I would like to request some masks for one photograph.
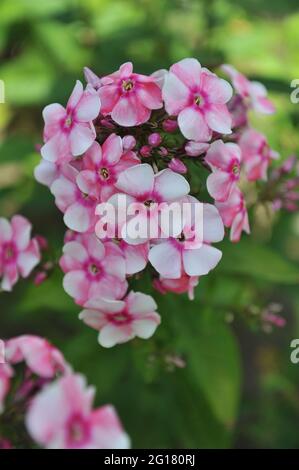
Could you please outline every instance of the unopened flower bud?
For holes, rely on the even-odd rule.
[[[136,141],[135,137],[131,135],[126,135],[128,136],[124,136],[122,140],[124,150],[131,150],[135,147],[136,143]]]
[[[175,132],[178,127],[177,121],[172,119],[166,119],[163,123],[162,125],[165,132],[169,132],[170,133]]]
[[[156,147],[160,145],[162,141],[162,139],[159,133],[153,133],[149,135],[148,140],[149,145],[153,147]]]
[[[172,159],[168,165],[168,167],[172,170],[177,173],[183,174],[187,173],[187,168],[185,164],[178,159],[176,158],[172,158]]]
[[[145,145],[141,147],[140,151],[140,155],[143,157],[150,157],[151,153],[151,147],[149,145]]]

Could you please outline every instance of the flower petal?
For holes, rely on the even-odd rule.
[[[197,110],[192,107],[187,107],[179,113],[178,118],[178,124],[180,129],[182,133],[187,139],[199,141],[203,142],[210,140],[210,131],[200,110]]]
[[[185,271],[189,276],[199,276],[209,274],[210,270],[214,269],[219,262],[222,256],[221,251],[211,246],[204,244],[201,248],[197,249],[188,249],[183,252],[183,263]]]

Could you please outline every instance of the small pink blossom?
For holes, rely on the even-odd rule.
[[[0,414],[3,412],[4,408],[4,403],[6,396],[9,391],[11,378],[14,374],[13,370],[9,364],[4,363],[0,363]]]
[[[90,298],[96,295],[108,298],[121,298],[127,290],[125,257],[120,247],[113,242],[100,242],[93,233],[87,235],[82,235],[80,241],[71,241],[65,244],[63,250],[63,255],[60,261],[60,265],[65,274],[63,284],[65,290],[79,305],[83,305]]]
[[[153,285],[155,289],[159,291],[160,293],[165,294],[168,292],[173,292],[179,294],[187,292],[188,294],[189,300],[194,300],[194,289],[198,284],[199,280],[199,276],[189,276],[186,274],[182,274],[181,278],[175,279],[165,278],[161,276],[153,281]]]
[[[129,448],[130,444],[129,438],[123,429],[114,408],[108,405],[92,410],[95,391],[94,387],[87,387],[85,379],[81,374],[71,374],[63,377],[55,382],[44,387],[31,402],[26,418],[26,426],[31,437],[43,447],[55,449],[118,449]]]
[[[71,160],[75,156],[83,154],[91,145],[97,136],[92,121],[98,116],[100,109],[100,100],[96,91],[89,85],[84,92],[81,82],[77,82],[67,104],[66,108],[57,103],[46,106],[43,112],[43,116],[45,124],[44,135],[45,143],[41,150],[41,154],[44,159],[53,162],[62,161],[66,162]]]
[[[98,200],[94,195],[90,195],[82,191],[77,183],[79,174],[78,170],[70,165],[68,165],[63,174],[60,175],[52,184],[50,188],[51,192],[55,197],[55,202],[57,206],[64,214],[64,221],[67,227],[78,232],[84,233],[87,232],[93,232],[97,220],[95,214],[95,210]]]
[[[163,121],[162,126],[165,132],[171,133],[175,132],[178,128],[178,124],[176,119],[167,118],[167,119]]]
[[[181,200],[190,190],[189,184],[185,178],[169,169],[163,170],[155,174],[152,167],[148,164],[141,164],[130,168],[121,173],[115,186],[118,190],[127,195],[127,198],[131,204],[132,209],[134,206],[134,202],[139,203],[137,208],[140,209],[140,203],[143,204],[144,211],[137,210],[138,214],[134,216],[123,225],[122,232],[123,239],[126,239],[127,233],[132,233],[136,224],[142,227],[151,227],[153,233],[159,233],[160,229],[159,222],[159,211],[162,215],[163,209],[157,204],[165,202],[168,203]],[[148,232],[144,238],[128,239],[127,241],[132,244],[141,244],[151,237]],[[118,194],[112,196],[117,198]],[[148,225],[148,219],[150,219],[150,223]]]
[[[84,76],[86,80],[86,82],[90,85],[96,90],[98,90],[101,86],[101,80],[92,70],[87,67],[84,67]]]
[[[243,230],[249,235],[250,231],[249,223],[245,200],[243,195],[239,188],[235,187],[231,193],[227,201],[221,203],[219,202],[215,204],[218,209],[224,224],[227,227],[231,227],[230,236],[230,240],[233,242],[239,242]]]
[[[95,141],[84,156],[83,165],[83,169],[79,174],[77,178],[77,183],[80,189],[83,193],[101,201],[105,201],[116,192],[115,184],[121,172],[141,162],[133,151],[124,151],[121,137],[115,134],[111,134],[101,146]]]
[[[209,165],[213,172],[207,177],[207,188],[209,193],[216,201],[223,202],[227,200],[232,190],[240,179],[240,171],[241,151],[239,145],[232,143],[225,143],[221,140],[217,140],[212,143],[209,148],[206,155],[205,160]]]
[[[17,364],[24,361],[29,369],[35,374],[44,378],[52,378],[59,372],[63,373],[69,370],[69,367],[60,351],[46,340],[37,336],[29,335],[23,335],[9,340],[5,342],[6,358],[7,362],[12,365]]]
[[[253,129],[247,129],[241,136],[239,143],[242,153],[242,158],[247,176],[249,181],[253,181],[261,179],[263,180],[267,180],[267,172],[269,164],[272,159],[277,159],[280,155],[270,148],[265,136],[259,132]]]
[[[168,114],[178,116],[178,125],[183,135],[188,139],[204,142],[210,140],[211,134],[211,130],[223,134],[227,134],[231,133],[231,117],[228,111],[226,104],[230,99],[232,95],[232,88],[228,82],[218,77],[207,69],[202,67],[196,59],[189,58],[184,59],[173,65],[165,79],[163,90],[163,96],[165,103],[165,107]]]
[[[147,339],[151,337],[160,323],[160,316],[156,313],[157,305],[151,296],[141,293],[131,291],[124,300],[109,300],[97,297],[89,300],[84,306],[85,309],[81,312],[79,318],[83,320],[86,324],[99,331],[98,341],[104,347],[111,347],[128,341],[136,337]]]
[[[255,110],[259,112],[267,114],[271,114],[275,112],[275,108],[271,101],[267,97],[267,91],[263,84],[259,82],[254,81],[250,81],[242,74],[236,70],[233,66],[226,64],[222,65],[222,69],[231,79],[234,87],[237,93]]]
[[[146,122],[150,117],[152,110],[162,108],[162,103],[161,90],[156,81],[155,77],[147,76],[133,73],[133,66],[131,62],[127,62],[121,66],[118,71],[101,79],[102,85],[98,91],[102,104],[101,113],[105,116],[111,114],[112,119],[119,125],[128,127],[139,125]]]
[[[221,251],[212,246],[211,243],[218,242],[222,240],[224,236],[224,227],[220,216],[215,206],[208,204],[203,204],[203,233],[199,236],[195,231],[194,222],[185,224],[180,235],[176,238],[170,238],[164,242],[162,240],[151,248],[149,254],[149,260],[152,265],[162,277],[173,279],[180,279],[184,273],[190,276],[200,276],[208,274],[219,262],[222,256]],[[197,204],[198,202],[192,195],[185,198],[190,204]]]
[[[29,221],[21,215],[16,215],[12,217],[11,222],[4,218],[0,218],[0,268],[1,288],[6,291],[11,291],[13,286],[16,284],[20,276],[24,278],[28,277],[31,272],[40,260],[40,250],[36,238],[30,239],[32,226]]]

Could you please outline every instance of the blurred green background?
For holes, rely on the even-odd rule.
[[[194,302],[190,302],[183,296],[155,294],[163,321],[155,336],[149,341],[137,340],[106,351],[97,344],[96,333],[77,320],[79,309],[64,292],[61,284],[62,275],[57,268],[46,282],[38,288],[29,281],[19,283],[12,294],[0,294],[0,337],[5,338],[24,333],[34,333],[48,338],[62,350],[75,369],[87,375],[89,382],[97,386],[97,404],[111,402],[116,406],[135,447],[152,448],[299,447],[299,366],[290,362],[290,340],[299,336],[299,214],[284,214],[268,217],[265,207],[259,205],[251,215],[253,234],[237,245],[223,242],[223,260],[215,271],[200,281]],[[32,172],[39,159],[34,146],[41,142],[43,106],[52,102],[65,103],[77,78],[83,80],[82,69],[85,64],[101,75],[115,71],[123,61],[132,60],[136,71],[150,73],[159,68],[166,68],[183,57],[196,57],[207,67],[216,67],[227,61],[250,77],[261,81],[268,87],[278,111],[273,117],[253,117],[253,124],[268,135],[271,144],[284,158],[299,151],[299,106],[290,103],[290,80],[299,77],[299,21],[298,0],[0,0],[0,79],[5,81],[6,103],[0,105],[0,215],[7,217],[20,212],[31,219],[36,232],[49,238],[53,257],[59,259],[65,228],[49,190],[34,181]],[[270,331],[262,319],[263,309],[272,302],[281,304],[287,323],[284,329]],[[134,283],[137,288],[153,294],[150,282],[145,279]]]

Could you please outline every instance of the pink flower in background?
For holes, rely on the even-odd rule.
[[[119,125],[128,127],[142,124],[149,120],[152,110],[162,108],[162,103],[161,90],[157,83],[156,78],[154,77],[133,73],[133,66],[131,62],[127,62],[122,65],[118,71],[106,76],[101,79],[102,86],[98,90],[102,105],[101,112],[104,116],[111,114],[112,119]]]
[[[157,327],[160,323],[160,316],[156,313],[157,305],[151,296],[138,292],[131,291],[124,300],[109,300],[97,297],[91,299],[84,305],[84,309],[80,314],[79,318],[83,320],[86,324],[99,331],[98,341],[104,347],[111,347],[121,343],[127,342],[137,336],[144,339],[150,338],[154,333]]]
[[[218,209],[224,224],[227,227],[231,227],[230,236],[231,241],[236,242],[240,241],[241,235],[244,230],[248,235],[250,232],[250,230],[245,200],[243,195],[239,188],[235,187],[231,193],[227,201],[222,203],[219,202],[215,204]]]
[[[133,151],[124,151],[121,137],[115,134],[111,134],[105,141],[101,147],[96,141],[84,155],[83,165],[83,169],[79,174],[77,180],[78,185],[82,192],[102,201],[106,201],[116,190],[114,186],[120,173],[126,169],[141,162]]]
[[[249,181],[253,181],[261,179],[263,180],[267,180],[267,172],[269,164],[272,159],[277,159],[280,155],[270,148],[265,136],[259,132],[253,129],[247,129],[241,136],[239,143],[242,153],[242,160],[244,163],[246,173]]]
[[[210,140],[211,135],[211,131],[226,134],[231,133],[231,117],[228,111],[226,104],[232,96],[232,88],[228,82],[218,77],[207,69],[202,67],[196,59],[189,58],[182,60],[171,66],[170,71],[166,77],[162,92],[166,110],[168,114],[178,116],[178,125],[183,135],[188,139],[204,142]]]
[[[184,293],[188,293],[189,300],[194,300],[194,289],[198,284],[199,280],[199,276],[189,276],[184,273],[181,277],[177,279],[173,279],[165,278],[161,276],[158,278],[154,279],[153,283],[153,287],[161,293],[166,294],[167,292],[171,292],[179,294]]]
[[[165,241],[160,241],[150,249],[149,256],[149,261],[162,277],[173,279],[180,279],[184,273],[190,276],[199,276],[208,274],[210,270],[214,269],[222,257],[221,251],[212,246],[211,243],[218,242],[222,240],[224,236],[224,227],[220,216],[215,206],[208,204],[203,204],[202,221],[198,221],[201,224],[202,234],[197,234],[193,223],[185,225],[180,235],[176,238],[171,238]],[[187,196],[186,199],[190,204],[197,204],[198,202],[193,196]]]
[[[71,229],[82,233],[89,232],[93,232],[97,219],[95,215],[95,209],[98,201],[94,196],[84,193],[77,184],[77,180],[79,174],[78,170],[70,165],[69,165],[64,170],[64,171],[52,184],[50,188],[51,192],[55,197],[55,202],[57,206],[64,214],[64,221],[67,227]]]
[[[122,298],[127,289],[127,283],[125,278],[126,272],[126,267],[125,258],[120,247],[113,242],[101,242],[94,234],[89,235],[82,235],[81,241],[71,241],[65,244],[63,250],[63,255],[60,261],[60,266],[65,273],[63,284],[65,290],[79,305],[83,305],[90,297],[98,296],[110,298]]]
[[[126,170],[120,174],[116,184],[116,188],[126,194],[133,207],[133,203],[135,202],[144,204],[145,210],[132,218],[124,224],[122,231],[123,238],[127,239],[128,243],[137,244],[143,243],[151,237],[149,233],[145,234],[145,238],[139,238],[131,239],[126,237],[126,233],[130,233],[137,223],[141,227],[146,227],[150,225],[154,232],[159,232],[159,209],[157,203],[178,201],[188,193],[190,189],[189,184],[185,178],[169,169],[163,170],[155,174],[152,167],[148,164],[140,164]],[[151,219],[149,225],[147,219]],[[160,207],[160,214],[163,211]]]
[[[20,276],[24,278],[28,277],[31,272],[40,261],[40,251],[38,243],[35,238],[30,239],[32,226],[29,221],[21,215],[16,215],[12,217],[11,222],[4,218],[0,218],[0,266],[1,288],[6,291],[11,291],[13,286],[16,284]]]
[[[271,114],[275,112],[275,108],[273,104],[267,97],[267,91],[264,85],[259,82],[253,81],[249,81],[244,75],[239,72],[232,66],[228,64],[224,64],[221,68],[231,79],[234,87],[237,93],[255,110],[259,112],[267,114]]]
[[[209,148],[206,155],[205,160],[209,165],[213,172],[207,177],[207,188],[210,195],[217,201],[223,202],[226,201],[233,188],[234,188],[240,177],[240,171],[241,151],[239,145],[232,143],[225,143],[221,140],[217,140],[212,143]]]
[[[35,374],[44,378],[52,378],[59,372],[63,373],[69,370],[69,367],[60,351],[46,340],[40,337],[31,335],[23,335],[9,340],[5,343],[6,357],[7,362],[13,365],[24,361],[29,369]]]
[[[14,374],[13,370],[9,364],[4,363],[0,363],[0,414],[3,412],[4,408],[4,403],[6,396],[9,391],[11,378]]]
[[[26,418],[26,425],[29,433],[35,441],[46,448],[67,449],[114,449],[129,448],[130,444],[129,438],[123,429],[114,408],[109,405],[92,410],[92,406],[95,392],[94,387],[87,387],[85,379],[81,374],[70,374],[65,376],[53,383],[44,387],[42,391],[32,400]]]
[[[62,161],[66,162],[71,160],[73,156],[77,156],[83,154],[91,145],[97,136],[92,121],[98,116],[100,109],[100,100],[98,95],[92,87],[88,86],[84,92],[82,82],[78,81],[77,82],[67,104],[66,108],[57,103],[46,106],[43,112],[43,116],[45,124],[44,135],[45,144],[41,149],[41,154],[43,158],[51,162]]]

